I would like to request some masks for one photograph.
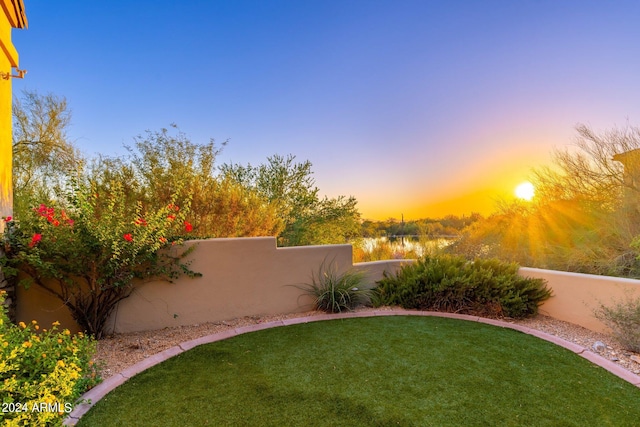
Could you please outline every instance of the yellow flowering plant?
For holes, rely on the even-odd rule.
[[[3,303],[5,296],[0,292],[0,402],[2,414],[0,426],[60,426],[64,418],[73,408],[74,403],[82,393],[96,385],[100,380],[99,373],[91,358],[95,353],[96,343],[92,337],[81,333],[72,334],[67,329],[58,330],[59,323],[55,322],[47,329],[41,329],[37,322],[12,324],[9,320]]]

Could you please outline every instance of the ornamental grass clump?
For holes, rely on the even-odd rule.
[[[347,310],[351,310],[356,307],[370,302],[371,290],[363,288],[364,280],[364,275],[361,271],[351,270],[341,273],[334,262],[327,264],[323,261],[317,273],[312,273],[311,282],[297,287],[301,289],[314,298],[314,308],[323,311],[330,313],[337,313]]]
[[[130,296],[135,280],[165,279],[170,281],[180,275],[197,276],[181,259],[194,249],[181,250],[176,246],[183,242],[183,236],[194,228],[187,219],[190,205],[176,206],[175,201],[158,209],[146,208],[140,203],[131,207],[127,202],[125,190],[118,182],[101,194],[90,187],[71,181],[69,192],[54,202],[41,204],[19,218],[5,218],[6,230],[1,239],[6,257],[0,258],[3,271],[8,277],[20,278],[19,284],[26,288],[35,284],[56,297],[65,305],[81,328],[98,339],[102,337],[107,320],[119,301]]]
[[[375,290],[374,304],[378,306],[383,305],[397,305],[410,309],[430,310],[518,318],[536,315],[540,304],[551,296],[551,292],[542,279],[519,277],[517,264],[503,262],[495,259],[468,261],[462,256],[438,255],[425,257],[412,264],[403,266],[395,275],[385,274]]]
[[[9,321],[4,304],[4,295],[0,292],[0,402],[2,406],[3,426],[59,426],[64,418],[73,408],[75,402],[80,395],[97,384],[100,380],[96,367],[91,360],[96,348],[96,343],[92,337],[80,333],[73,335],[68,329],[58,330],[59,322],[54,322],[49,329],[44,329],[36,322],[13,324]]]

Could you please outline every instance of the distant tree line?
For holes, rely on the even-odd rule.
[[[427,218],[415,220],[404,221],[393,218],[381,221],[369,220],[362,221],[361,228],[361,237],[369,238],[399,236],[403,235],[408,236],[417,236],[429,238],[437,238],[443,236],[460,236],[463,230],[483,218],[479,213],[473,213],[467,216],[465,215],[460,216],[450,215],[440,218]]]

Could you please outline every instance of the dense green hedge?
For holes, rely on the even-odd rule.
[[[526,278],[518,275],[518,265],[514,263],[507,263],[495,259],[468,261],[463,257],[447,255],[426,256],[412,264],[406,265],[393,276],[387,275],[379,282],[375,292],[374,305],[398,305],[408,309],[416,309],[504,316],[515,318],[520,318],[535,315],[540,304],[551,296],[551,292],[543,279]]]

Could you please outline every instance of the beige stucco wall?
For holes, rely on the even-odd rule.
[[[353,268],[364,273],[365,277],[365,281],[370,288],[375,287],[375,282],[383,278],[383,275],[385,271],[393,274],[404,265],[415,262],[415,260],[409,259],[408,260],[402,259],[394,259],[392,260],[387,260],[359,263],[353,264]]]
[[[67,328],[74,332],[80,331],[79,327],[73,319],[68,309],[64,306],[62,302],[37,285],[33,285],[26,289],[22,286],[15,286],[16,302],[16,322],[22,321],[28,323],[35,320],[46,328],[54,322],[59,320],[62,328]]]
[[[242,238],[214,239],[189,242],[188,245],[198,245],[192,256],[192,269],[203,274],[201,278],[181,278],[174,283],[152,282],[139,285],[131,296],[120,303],[107,330],[121,332],[159,329],[165,327],[224,320],[245,316],[279,314],[311,310],[311,300],[301,296],[302,292],[293,286],[307,282],[324,260],[332,260],[343,269],[351,265],[351,245],[297,247],[291,248],[276,248],[276,240],[272,237],[258,238]]]
[[[312,299],[295,286],[310,282],[312,275],[317,273],[321,264],[334,263],[340,273],[352,268],[352,245],[330,245],[277,248],[275,237],[256,238],[237,238],[204,240],[192,242],[198,246],[192,255],[193,259],[192,269],[203,274],[201,278],[183,278],[175,283],[157,282],[143,284],[137,287],[133,295],[120,303],[111,320],[108,331],[122,332],[159,329],[164,327],[225,320],[246,316],[273,315],[308,311],[312,309]],[[370,271],[360,263],[359,268],[366,272],[369,287],[380,277],[384,268],[395,271],[399,262],[376,263]]]
[[[352,245],[335,245],[277,248],[274,237],[199,240],[186,243],[197,247],[190,256],[192,269],[203,274],[199,279],[183,277],[172,283],[159,281],[139,284],[131,296],[121,302],[110,319],[106,332],[127,332],[159,329],[167,327],[228,320],[239,317],[284,314],[307,311],[312,308],[312,300],[295,286],[309,282],[322,263],[335,263],[339,271],[355,268],[364,272],[369,288],[382,277],[384,270],[392,273],[411,260],[394,260],[352,264]],[[630,296],[640,296],[640,281],[627,279],[527,268],[520,268],[520,275],[545,278],[555,295],[541,306],[540,313],[597,331],[607,331],[606,327],[592,315],[600,303],[608,304]],[[78,330],[67,310],[60,302],[36,285],[27,290],[18,288],[17,321],[30,321],[34,319],[45,325],[57,320],[72,330]]]
[[[601,304],[608,305],[616,301],[622,300],[628,297],[640,297],[640,280],[564,272],[530,268],[520,268],[520,275],[546,279],[549,286],[553,291],[553,296],[540,307],[540,313],[561,320],[573,323],[594,331],[603,332],[610,332],[604,324],[594,317],[594,312]]]
[[[310,282],[312,274],[317,273],[321,264],[334,262],[339,272],[355,267],[365,273],[365,285],[371,287],[382,277],[383,271],[395,272],[404,262],[400,260],[382,261],[352,265],[352,245],[332,245],[277,248],[275,237],[212,239],[188,242],[186,246],[197,245],[191,256],[191,268],[203,274],[199,279],[183,277],[172,283],[158,281],[139,284],[132,295],[120,303],[110,320],[106,331],[126,332],[159,329],[167,327],[225,320],[247,316],[273,315],[309,311],[312,307],[312,300],[295,286]],[[56,299],[35,285],[27,290],[20,288],[17,314],[18,322],[36,320],[45,325],[58,319],[64,326],[76,331],[77,327],[64,306]]]

